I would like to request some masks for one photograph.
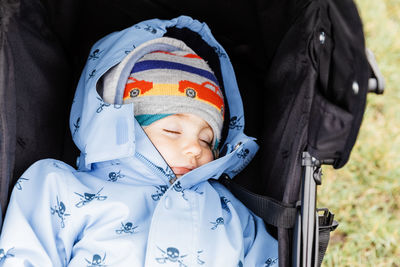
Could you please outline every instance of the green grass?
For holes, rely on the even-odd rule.
[[[367,47],[374,52],[381,70],[386,80],[386,90],[384,96],[369,95],[365,114],[359,135],[348,164],[340,170],[325,168],[322,186],[318,190],[318,207],[329,207],[340,224],[337,230],[331,234],[331,240],[322,266],[400,266],[400,0],[356,0],[359,11],[363,21]]]

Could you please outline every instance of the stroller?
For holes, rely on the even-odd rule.
[[[10,191],[24,170],[35,161],[48,157],[60,159],[73,166],[79,152],[73,145],[67,123],[74,91],[86,57],[92,44],[105,35],[150,18],[170,18],[185,14],[207,23],[228,52],[234,65],[246,110],[247,134],[257,137],[261,149],[248,168],[232,181],[225,174],[219,179],[244,203],[265,221],[271,233],[279,240],[279,266],[320,266],[329,240],[329,233],[338,226],[328,209],[316,210],[316,186],[321,184],[321,165],[328,164],[340,169],[347,162],[362,120],[367,92],[383,93],[383,79],[371,54],[365,50],[362,26],[356,8],[351,0],[334,1],[330,0],[234,1],[193,2],[181,1],[84,1],[7,0],[1,3],[0,88],[1,158],[0,195],[3,214],[6,208]],[[167,35],[188,42],[195,40],[189,31],[171,28]],[[224,127],[241,127],[239,118],[231,117]],[[195,43],[188,45],[195,48]]]

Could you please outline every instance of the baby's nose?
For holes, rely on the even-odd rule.
[[[201,146],[198,141],[199,140],[191,140],[187,142],[184,149],[184,153],[188,155],[192,155],[192,156],[196,157],[200,156],[202,151]]]

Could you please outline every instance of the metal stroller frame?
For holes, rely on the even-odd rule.
[[[326,247],[329,241],[329,232],[335,230],[338,225],[333,219],[334,215],[330,213],[327,209],[317,209],[316,204],[317,186],[322,184],[322,165],[332,165],[335,160],[328,160],[320,161],[312,156],[307,152],[303,152],[302,159],[302,165],[304,169],[304,175],[302,179],[301,202],[301,210],[298,214],[295,227],[294,242],[295,246],[293,252],[293,266],[309,267],[314,266],[316,267],[321,265],[323,256],[324,256]],[[372,70],[372,76],[369,80],[368,92],[378,94],[383,94],[385,86],[384,78],[380,71],[374,56],[370,50],[366,49],[367,58]],[[319,229],[322,224],[329,227],[328,231],[324,231],[324,239],[321,240]],[[320,251],[321,247],[320,242],[322,242],[323,251]],[[324,211],[324,214],[319,215],[319,211]]]

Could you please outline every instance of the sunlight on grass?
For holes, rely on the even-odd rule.
[[[356,2],[363,21],[367,47],[374,52],[386,82],[386,90],[384,96],[369,95],[367,106],[360,132],[348,164],[340,170],[329,168],[324,169],[323,183],[318,192],[318,207],[329,207],[340,224],[337,230],[332,233],[330,243],[322,266],[400,266],[400,126],[400,0],[357,0]]]

